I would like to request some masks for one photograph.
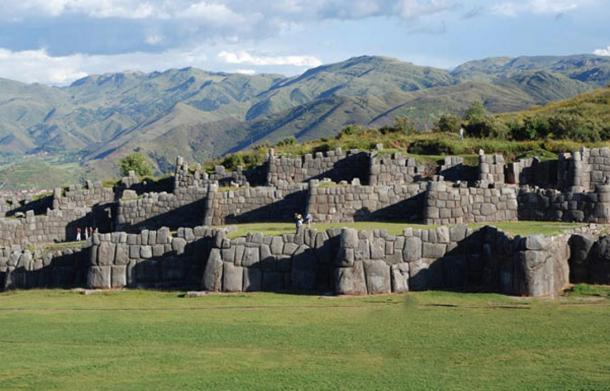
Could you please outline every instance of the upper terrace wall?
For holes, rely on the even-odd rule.
[[[452,224],[518,220],[517,190],[515,187],[504,186],[500,188],[489,188],[458,186],[448,182],[429,182],[424,205],[424,223],[429,224]]]
[[[275,157],[271,149],[268,160],[267,185],[277,185],[283,183],[299,183],[306,182],[312,179],[317,179],[328,178],[337,182],[344,180],[350,181],[354,178],[358,178],[364,183],[368,182],[369,168],[369,157],[367,153],[355,150],[350,151],[346,153],[339,148],[333,151],[319,152],[314,155],[310,154],[295,158],[285,157]]]
[[[215,185],[211,185],[206,203],[205,214],[203,221],[205,225],[221,225],[225,224],[267,221],[294,221],[294,213],[304,213],[306,205],[307,183],[293,183],[280,186],[229,188],[219,188]]]
[[[536,189],[522,188],[519,193],[518,199],[519,209],[519,219],[526,220],[557,221],[584,222],[610,223],[610,185],[598,185],[595,192],[586,192],[578,193],[566,191],[562,192],[554,189]]]
[[[426,189],[426,182],[407,184],[366,186],[358,184],[356,180],[352,185],[312,181],[310,186],[307,204],[307,213],[311,214],[315,222],[343,222],[363,220],[416,221],[420,221],[422,217],[423,201],[423,194]]]
[[[205,206],[208,189],[195,186],[177,188],[174,193],[146,193],[140,196],[131,191],[125,191],[118,202],[115,219],[115,230],[126,230],[130,231],[139,230],[143,228],[154,229],[166,226],[173,228],[181,227],[196,226],[202,223],[205,210]]]
[[[511,184],[535,186],[547,188],[556,188],[558,185],[558,170],[559,160],[552,160],[542,161],[537,158],[525,158],[508,164],[506,171],[506,181]]]
[[[399,153],[394,153],[390,155],[385,155],[377,151],[370,156],[369,176],[368,185],[383,185],[406,184],[412,183],[431,174],[425,165],[419,163],[416,159],[404,157]],[[351,180],[351,178],[345,178],[343,179]]]
[[[571,153],[560,154],[559,159],[559,181],[562,188],[576,192],[582,192],[593,191],[597,185],[604,185],[610,176],[610,148],[583,148],[579,151]]]
[[[479,172],[478,179],[484,187],[488,184],[501,184],[505,183],[504,165],[505,161],[503,155],[499,154],[486,155],[482,150],[479,154]]]

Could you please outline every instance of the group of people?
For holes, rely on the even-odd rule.
[[[76,230],[76,241],[87,240],[93,235],[93,233],[97,232],[97,228],[94,228],[89,226],[84,228],[77,227]]]
[[[301,227],[305,224],[309,227],[310,227],[313,220],[313,216],[309,213],[304,217],[299,213],[295,213],[294,218],[295,216],[296,227],[297,233]]]

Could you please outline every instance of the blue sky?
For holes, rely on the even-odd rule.
[[[251,73],[274,72],[290,75],[301,73],[308,68],[365,54],[390,56],[422,65],[450,68],[469,60],[495,56],[591,54],[610,55],[610,0],[325,0],[0,0],[0,77],[23,81],[62,85],[86,75],[131,70],[150,71],[193,66],[208,70]]]

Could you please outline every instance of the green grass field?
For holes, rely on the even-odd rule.
[[[479,228],[487,225],[491,225],[512,235],[519,235],[524,236],[532,234],[540,234],[551,235],[560,233],[563,231],[577,228],[584,225],[577,223],[527,221],[505,222],[484,223],[470,224],[470,228]],[[434,228],[434,225],[429,225],[405,223],[373,222],[354,222],[350,223],[316,223],[312,224],[311,228],[317,230],[325,230],[329,228],[339,228],[344,227],[355,228],[361,230],[371,230],[380,229],[385,230],[389,233],[394,235],[401,234],[405,228],[424,229]],[[235,227],[234,231],[230,232],[229,237],[233,238],[243,236],[248,233],[261,232],[266,235],[273,236],[295,232],[295,225],[292,223],[275,222],[277,223],[259,223],[228,225],[228,227]]]
[[[261,293],[182,298],[178,293],[143,291],[115,292],[87,296],[68,291],[25,291],[0,294],[0,346],[2,357],[0,389],[113,389],[172,389],[448,389],[461,390],[484,389],[608,389],[610,382],[610,287],[577,287],[575,295],[555,301],[510,298],[498,295],[431,292],[389,296],[339,297],[299,296]]]

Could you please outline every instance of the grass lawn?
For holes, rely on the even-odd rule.
[[[406,295],[334,298],[261,293],[182,298],[177,293],[144,291],[115,292],[87,296],[68,291],[21,291],[0,294],[0,345],[2,356],[0,389],[140,389],[144,390],[159,389],[448,389],[462,390],[483,389],[608,389],[610,382],[610,288],[580,288],[574,296],[555,301],[510,298],[498,295],[437,292],[413,293]]]
[[[481,227],[487,225],[492,225],[510,234],[523,236],[531,234],[544,234],[549,235],[561,233],[563,231],[576,228],[584,225],[577,223],[551,222],[529,221],[520,221],[516,222],[507,222],[487,223],[469,224],[473,228]],[[410,227],[417,229],[428,229],[436,226],[430,225],[403,223],[377,222],[353,222],[351,223],[316,223],[312,224],[312,228],[318,230],[324,230],[331,228],[349,227],[364,230],[382,229],[387,231],[391,234],[401,234],[405,228]],[[237,228],[237,229],[228,235],[233,238],[243,236],[250,232],[260,232],[270,236],[279,235],[287,233],[294,233],[296,226],[292,223],[273,222],[275,223],[259,223],[230,225]]]

